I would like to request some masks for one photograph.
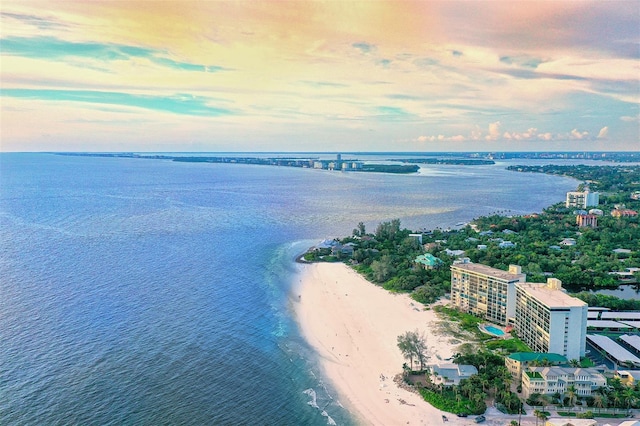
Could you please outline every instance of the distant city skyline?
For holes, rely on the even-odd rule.
[[[2,1],[0,8],[0,151],[187,151],[264,152],[575,151],[638,151],[640,147],[640,4],[636,1],[254,1],[103,1]]]

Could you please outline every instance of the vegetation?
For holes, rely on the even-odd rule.
[[[401,165],[379,164],[365,164],[357,171],[370,172],[395,173],[399,173],[403,174],[408,173],[414,173],[419,170],[419,166],[415,165]]]
[[[590,306],[596,306],[608,308],[615,311],[630,311],[635,310],[640,311],[640,300],[634,299],[627,300],[618,298],[614,296],[585,292],[581,292],[573,295],[587,303]]]
[[[409,369],[413,371],[414,359],[419,363],[421,372],[424,368],[425,363],[428,359],[427,344],[425,336],[417,330],[413,331],[408,331],[397,337],[397,345],[404,357],[404,358],[410,360]]]
[[[495,161],[486,159],[466,158],[412,158],[408,159],[393,159],[389,161],[399,161],[405,163],[430,164],[462,165],[491,165],[495,164]]]
[[[512,378],[511,374],[505,366],[503,357],[486,351],[464,355],[460,353],[454,357],[454,362],[460,364],[467,364],[474,365],[478,370],[478,374],[472,376],[468,379],[462,380],[459,386],[459,392],[466,397],[472,399],[479,395],[483,397],[483,400],[488,397],[492,398],[495,402],[497,407],[506,413],[515,414],[519,412],[522,406],[520,398],[510,390]]]
[[[353,243],[355,250],[349,260],[355,269],[368,279],[390,291],[410,293],[413,299],[421,303],[431,304],[450,290],[450,266],[456,257],[451,255],[452,250],[462,250],[471,261],[506,270],[510,264],[520,265],[530,282],[543,282],[550,276],[560,279],[566,288],[573,291],[617,288],[622,283],[612,272],[623,271],[627,268],[640,267],[640,219],[636,217],[614,218],[608,214],[614,207],[614,203],[624,202],[627,208],[640,210],[640,200],[630,199],[631,191],[640,190],[640,166],[548,166],[528,168],[517,167],[523,170],[532,170],[567,175],[587,181],[592,189],[611,191],[601,195],[601,205],[604,215],[599,217],[597,229],[577,227],[574,209],[567,209],[562,202],[546,208],[542,213],[522,216],[505,216],[504,213],[476,218],[471,225],[459,230],[435,230],[421,234],[423,244],[406,229],[402,229],[398,219],[379,224],[374,233],[367,233],[362,223],[353,231],[353,235],[339,240],[340,244]],[[612,297],[594,296],[584,293],[578,296],[589,303],[620,310],[639,309],[640,302],[623,301]],[[427,252],[443,262],[433,269],[423,268],[415,262],[417,256]],[[324,260],[329,261],[346,260],[340,256],[309,252],[304,257],[310,261]],[[499,247],[502,241],[511,241],[515,246],[507,248]],[[560,245],[567,238],[574,239],[575,245]],[[629,253],[613,251],[619,248],[628,249]]]
[[[517,165],[508,167],[506,169],[521,172],[532,172],[566,176],[578,179],[588,184],[591,191],[612,192],[631,192],[640,189],[640,167],[636,166],[599,166],[577,165],[555,165],[527,166]],[[584,183],[579,189],[583,189]]]
[[[338,252],[328,249],[307,254],[306,260],[346,260],[370,281],[390,291],[410,293],[416,301],[427,304],[434,302],[450,290],[450,266],[458,256],[454,251],[461,250],[471,261],[504,270],[511,264],[520,265],[529,282],[543,282],[550,276],[559,278],[565,287],[573,291],[615,288],[621,283],[613,272],[640,266],[640,220],[636,217],[614,218],[608,214],[616,203],[625,203],[627,208],[640,210],[640,200],[630,199],[630,192],[640,190],[640,166],[630,166],[622,168],[577,166],[546,166],[535,170],[523,168],[518,170],[561,174],[585,180],[593,191],[602,191],[600,207],[605,215],[598,217],[598,229],[578,228],[574,209],[567,209],[561,203],[548,207],[542,213],[516,217],[497,215],[476,218],[471,225],[458,230],[435,230],[415,235],[409,230],[401,228],[399,218],[379,224],[374,233],[367,233],[363,222],[359,223],[351,236],[336,241],[339,246],[354,246],[353,255],[346,259]],[[494,339],[478,330],[482,319],[442,306],[435,306],[434,310],[459,324],[462,330],[471,333],[485,343],[482,351],[463,350],[454,358],[455,363],[475,365],[479,373],[462,381],[459,386],[436,385],[429,380],[425,387],[419,389],[423,398],[436,407],[449,412],[475,414],[484,412],[486,398],[491,398],[497,407],[506,413],[518,413],[523,405],[518,395],[510,391],[511,375],[504,365],[504,359],[495,353],[527,352],[531,350],[516,338],[501,340]],[[595,410],[608,407],[625,408],[637,407],[640,396],[639,389],[622,389],[619,383],[600,390],[583,402]],[[405,374],[416,374],[413,369],[416,359],[422,372],[426,356],[426,344],[416,330],[398,336],[398,346],[410,364]],[[575,388],[570,387],[565,394],[556,396],[532,395],[528,402],[543,408],[535,413],[539,421],[549,414],[543,409],[553,403],[571,409],[580,401]],[[640,303],[582,291],[576,295],[590,305],[602,306],[615,310],[639,310]],[[427,252],[441,261],[424,268],[415,262],[416,257]],[[500,247],[504,240],[514,243],[512,247]],[[571,239],[575,244],[560,245],[564,239]],[[627,249],[628,253],[616,252],[617,247]]]
[[[486,405],[482,399],[485,395],[481,394],[477,394],[475,398],[471,399],[462,395],[457,389],[453,387],[437,391],[427,388],[420,388],[419,392],[423,399],[436,408],[450,413],[481,414],[486,411]]]
[[[495,339],[485,342],[485,347],[490,350],[497,352],[508,354],[519,352],[531,352],[531,348],[529,348],[526,344],[516,337],[514,332],[514,335],[508,339]]]

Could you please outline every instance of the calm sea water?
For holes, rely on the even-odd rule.
[[[261,166],[180,163],[158,160],[74,157],[40,154],[0,154],[0,425],[219,424],[301,425],[351,424],[351,420],[319,373],[314,354],[300,337],[292,315],[290,294],[296,283],[294,257],[321,238],[347,235],[362,220],[372,231],[380,221],[400,218],[404,226],[414,229],[450,226],[483,214],[504,210],[514,214],[534,212],[563,199],[565,191],[575,189],[576,182],[565,178],[508,172],[503,165],[474,167],[430,166],[411,176],[347,173]]]

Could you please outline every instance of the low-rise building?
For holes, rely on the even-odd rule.
[[[567,362],[567,358],[559,354],[536,352],[515,352],[505,358],[505,366],[510,372],[513,378],[520,383],[522,377],[522,373],[528,366],[549,366],[562,364]]]
[[[529,367],[522,372],[522,392],[524,398],[528,398],[531,394],[536,393],[550,395],[556,393],[565,394],[570,386],[575,386],[576,394],[580,397],[585,397],[589,396],[600,387],[606,386],[607,382],[605,376],[597,370],[593,368],[573,368],[552,366],[554,367]]]
[[[460,381],[478,373],[476,366],[470,365],[447,363],[441,363],[439,364],[433,364],[428,366],[431,374],[431,381],[436,384],[441,384],[445,386],[459,385]]]
[[[414,262],[420,266],[426,269],[436,269],[443,265],[444,262],[440,259],[429,253],[428,253],[417,256],[414,261]]]
[[[638,213],[636,211],[628,209],[624,209],[620,208],[622,209],[615,209],[611,211],[611,216],[618,218],[623,217],[633,217],[637,216]]]
[[[619,370],[615,372],[614,377],[618,378],[622,384],[630,387],[634,387],[638,383],[640,383],[640,370]]]

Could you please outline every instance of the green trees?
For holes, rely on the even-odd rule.
[[[392,277],[396,273],[396,269],[393,264],[393,261],[390,255],[384,255],[378,260],[374,260],[371,264],[371,268],[375,282],[383,283]]]
[[[408,331],[397,337],[397,345],[402,353],[404,358],[410,360],[410,370],[413,370],[414,364],[414,359],[419,363],[421,371],[424,370],[424,366],[429,357],[427,350],[427,344],[425,336],[417,330],[413,331]]]
[[[576,385],[570,385],[567,389],[565,393],[567,400],[567,405],[571,408],[574,406],[577,399],[577,392],[575,386]]]
[[[548,414],[547,416],[546,412],[540,410],[536,410],[535,409],[534,414],[536,418],[536,425],[538,424],[538,420],[541,420],[543,425],[544,425],[544,423],[548,418]]]

